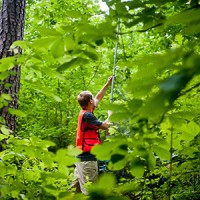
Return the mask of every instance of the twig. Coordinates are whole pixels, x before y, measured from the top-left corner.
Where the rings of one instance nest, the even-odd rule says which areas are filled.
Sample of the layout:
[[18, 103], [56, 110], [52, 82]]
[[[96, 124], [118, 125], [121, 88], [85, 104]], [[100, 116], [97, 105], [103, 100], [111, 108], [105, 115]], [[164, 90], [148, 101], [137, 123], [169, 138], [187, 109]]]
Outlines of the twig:
[[152, 29], [157, 27], [163, 25], [163, 23], [159, 23], [159, 24], [153, 26], [146, 29], [140, 30], [136, 30], [124, 32], [114, 32], [117, 34], [122, 35], [135, 32], [145, 32]]
[[86, 90], [86, 82], [84, 77], [83, 70], [82, 66], [80, 64], [81, 73], [84, 87], [84, 90]]
[[173, 148], [173, 127], [171, 128], [171, 132], [170, 147], [170, 160], [169, 173], [170, 173], [169, 176], [169, 193], [168, 194], [169, 200], [171, 199], [171, 188], [172, 182], [171, 184], [172, 179], [171, 181], [172, 173], [172, 162]]
[[200, 86], [200, 83], [197, 84], [193, 86], [187, 90], [183, 92], [181, 92], [178, 96], [178, 97], [182, 96], [196, 88]]

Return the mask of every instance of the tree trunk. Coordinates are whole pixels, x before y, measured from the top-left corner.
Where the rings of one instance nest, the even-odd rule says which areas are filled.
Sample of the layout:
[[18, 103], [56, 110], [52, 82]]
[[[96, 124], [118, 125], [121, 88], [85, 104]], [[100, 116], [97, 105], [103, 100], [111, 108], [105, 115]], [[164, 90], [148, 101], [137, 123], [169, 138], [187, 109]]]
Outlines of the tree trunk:
[[[23, 40], [24, 27], [25, 5], [25, 0], [3, 0], [2, 5], [2, 7], [0, 15], [0, 59], [3, 58], [14, 55], [14, 51], [10, 51], [10, 47], [14, 41], [19, 40]], [[12, 97], [12, 101], [10, 101], [8, 105], [1, 108], [0, 113], [4, 120], [4, 122], [7, 126], [8, 128], [14, 132], [16, 128], [16, 116], [12, 116], [8, 111], [8, 108], [18, 109], [18, 96], [20, 85], [20, 66], [15, 66], [11, 71], [10, 69], [10, 73], [9, 77], [0, 84], [0, 94], [8, 94]], [[21, 53], [21, 49], [18, 49], [18, 52]], [[9, 88], [8, 84], [10, 84]]]

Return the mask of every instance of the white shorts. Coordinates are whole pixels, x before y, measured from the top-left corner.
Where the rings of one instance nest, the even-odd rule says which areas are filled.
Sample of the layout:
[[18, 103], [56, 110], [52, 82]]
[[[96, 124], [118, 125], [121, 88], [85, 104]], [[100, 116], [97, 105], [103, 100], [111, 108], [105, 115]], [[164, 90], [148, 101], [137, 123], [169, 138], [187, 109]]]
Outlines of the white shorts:
[[78, 192], [80, 191], [84, 194], [87, 195], [88, 193], [85, 187], [84, 186], [85, 183], [89, 182], [93, 182], [97, 180], [98, 176], [98, 165], [97, 161], [83, 161], [75, 163], [75, 167], [76, 165], [74, 172], [75, 179], [72, 184], [71, 187], [72, 188], [76, 188], [77, 193]]

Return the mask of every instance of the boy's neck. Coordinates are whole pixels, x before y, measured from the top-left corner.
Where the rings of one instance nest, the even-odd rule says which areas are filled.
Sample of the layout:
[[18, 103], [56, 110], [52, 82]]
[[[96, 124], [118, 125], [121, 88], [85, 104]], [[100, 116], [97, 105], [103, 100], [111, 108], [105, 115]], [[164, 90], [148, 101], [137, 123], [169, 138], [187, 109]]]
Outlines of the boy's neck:
[[93, 112], [93, 108], [90, 106], [88, 106], [83, 109], [85, 110], [89, 110], [87, 111]]

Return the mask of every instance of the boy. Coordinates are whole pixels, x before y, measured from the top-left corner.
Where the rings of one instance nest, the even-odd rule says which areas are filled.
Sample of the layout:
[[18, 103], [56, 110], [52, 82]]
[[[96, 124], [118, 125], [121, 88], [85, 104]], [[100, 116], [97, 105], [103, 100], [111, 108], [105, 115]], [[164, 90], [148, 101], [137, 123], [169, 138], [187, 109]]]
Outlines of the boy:
[[87, 91], [82, 91], [78, 96], [78, 101], [82, 109], [79, 114], [76, 141], [76, 147], [83, 151], [78, 157], [80, 160], [80, 162], [75, 163], [75, 176], [76, 180], [72, 184], [71, 188], [75, 187], [77, 192], [81, 192], [87, 195], [88, 193], [84, 186], [87, 181], [93, 182], [97, 179], [98, 175], [98, 164], [95, 156], [90, 153], [93, 146], [101, 143], [98, 131], [98, 129], [106, 130], [107, 131], [110, 126], [108, 119], [103, 122], [97, 119], [93, 113], [95, 109], [104, 96], [109, 86], [112, 82], [112, 76], [111, 76], [101, 90], [97, 94], [94, 98], [91, 92]]

